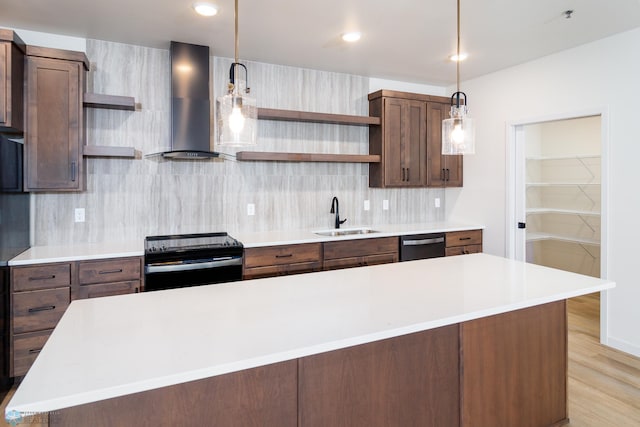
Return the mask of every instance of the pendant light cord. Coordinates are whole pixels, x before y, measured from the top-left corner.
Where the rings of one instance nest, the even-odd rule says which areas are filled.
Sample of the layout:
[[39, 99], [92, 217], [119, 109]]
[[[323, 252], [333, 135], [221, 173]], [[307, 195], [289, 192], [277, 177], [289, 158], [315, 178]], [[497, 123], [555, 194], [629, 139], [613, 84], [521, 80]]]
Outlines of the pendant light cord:
[[239, 48], [238, 27], [238, 0], [235, 0], [235, 63], [239, 63], [239, 58], [238, 54]]
[[460, 0], [457, 0], [457, 59], [456, 63], [457, 81], [457, 92], [460, 92]]

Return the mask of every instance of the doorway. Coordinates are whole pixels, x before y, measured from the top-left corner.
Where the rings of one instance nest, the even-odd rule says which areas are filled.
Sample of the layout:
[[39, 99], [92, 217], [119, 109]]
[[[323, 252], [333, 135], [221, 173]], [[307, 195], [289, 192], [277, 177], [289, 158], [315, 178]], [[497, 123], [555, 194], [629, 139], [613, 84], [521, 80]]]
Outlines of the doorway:
[[[538, 119], [509, 125], [508, 157], [509, 161], [508, 194], [507, 254], [510, 258], [596, 277], [606, 278], [607, 270], [606, 254], [607, 160], [607, 125], [605, 111], [587, 113]], [[606, 292], [599, 297], [592, 298], [600, 312], [599, 332], [602, 341], [606, 334]]]

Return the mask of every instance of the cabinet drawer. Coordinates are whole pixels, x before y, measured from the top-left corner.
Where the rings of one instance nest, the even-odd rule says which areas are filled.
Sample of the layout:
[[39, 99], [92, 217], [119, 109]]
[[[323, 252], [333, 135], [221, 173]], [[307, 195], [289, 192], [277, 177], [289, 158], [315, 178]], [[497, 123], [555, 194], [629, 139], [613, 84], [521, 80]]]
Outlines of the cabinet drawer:
[[266, 266], [250, 268], [245, 268], [243, 275], [244, 280], [252, 279], [285, 275], [305, 273], [319, 271], [321, 270], [322, 264], [319, 260], [313, 262], [309, 262], [286, 264]]
[[140, 280], [135, 280], [133, 281], [128, 281], [109, 283], [83, 285], [79, 287], [74, 299], [83, 299], [119, 295], [135, 293], [140, 292]]
[[13, 337], [13, 355], [11, 376], [21, 376], [26, 374], [45, 344], [53, 330], [47, 330], [29, 333], [18, 334]]
[[141, 274], [141, 263], [140, 258], [124, 258], [117, 259], [94, 261], [87, 261], [79, 263], [79, 282], [81, 285], [112, 282], [119, 282], [131, 280], [140, 280]]
[[11, 270], [13, 287], [13, 291], [27, 291], [39, 289], [53, 288], [71, 285], [71, 264], [65, 263], [63, 264], [50, 264], [36, 265], [25, 267], [13, 267]]
[[324, 260], [323, 270], [332, 270], [346, 268], [365, 266], [376, 265], [380, 264], [393, 263], [398, 261], [398, 257], [397, 253], [389, 253], [385, 254], [380, 254], [358, 257], [336, 258], [338, 259]]
[[34, 331], [54, 328], [64, 313], [70, 302], [70, 287], [43, 290], [17, 293], [12, 294], [13, 306], [13, 332], [18, 333]]
[[332, 259], [358, 257], [386, 253], [398, 253], [398, 249], [399, 245], [397, 237], [387, 237], [383, 238], [371, 238], [342, 241], [324, 242], [324, 260]]
[[446, 247], [462, 246], [473, 245], [482, 245], [482, 230], [467, 230], [469, 231], [450, 232], [446, 233]]
[[446, 256], [450, 256], [467, 254], [478, 253], [482, 252], [482, 245], [468, 245], [466, 246], [458, 246], [446, 248]]
[[244, 264], [245, 268], [249, 268], [278, 265], [308, 262], [321, 262], [322, 243], [313, 243], [311, 244], [285, 245], [256, 248], [246, 248], [244, 254]]

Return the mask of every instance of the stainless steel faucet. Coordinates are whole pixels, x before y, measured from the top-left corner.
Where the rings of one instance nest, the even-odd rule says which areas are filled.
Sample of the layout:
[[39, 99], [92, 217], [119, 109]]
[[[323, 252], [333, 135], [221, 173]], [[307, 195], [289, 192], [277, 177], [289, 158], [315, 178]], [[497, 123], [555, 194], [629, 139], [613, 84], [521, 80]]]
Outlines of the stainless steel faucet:
[[345, 219], [341, 221], [339, 215], [339, 205], [338, 198], [333, 196], [330, 213], [334, 214], [335, 212], [335, 229], [339, 229], [341, 224], [343, 224], [347, 221], [346, 217]]

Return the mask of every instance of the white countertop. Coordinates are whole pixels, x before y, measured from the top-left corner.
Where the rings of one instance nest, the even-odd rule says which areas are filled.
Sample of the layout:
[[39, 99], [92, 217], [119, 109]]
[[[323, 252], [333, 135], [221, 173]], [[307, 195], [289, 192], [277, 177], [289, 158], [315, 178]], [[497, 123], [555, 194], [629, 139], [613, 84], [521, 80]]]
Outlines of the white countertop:
[[[319, 228], [304, 230], [290, 230], [259, 232], [230, 232], [231, 236], [243, 243], [244, 247], [250, 248], [255, 247], [354, 239], [383, 237], [415, 234], [483, 229], [484, 226], [445, 222], [434, 222], [432, 223], [398, 224], [369, 227], [379, 232], [368, 234], [331, 237], [314, 234]], [[144, 238], [137, 241], [111, 242], [53, 246], [34, 246], [15, 257], [8, 262], [8, 266], [15, 266], [46, 263], [139, 256], [144, 256]], [[347, 230], [352, 227], [342, 227]]]
[[138, 241], [91, 243], [70, 245], [50, 246], [35, 246], [28, 249], [9, 261], [9, 266], [15, 266], [44, 263], [62, 262], [125, 257], [144, 255], [144, 240]]
[[181, 383], [447, 325], [612, 288], [613, 282], [483, 254], [475, 254], [204, 286], [76, 301], [72, 302], [44, 348], [7, 406], [6, 411], [44, 412]]
[[[313, 231], [334, 230], [330, 228], [315, 228], [307, 230], [288, 230], [261, 232], [254, 232], [246, 233], [238, 232], [230, 233], [233, 237], [242, 242], [245, 248], [278, 245], [321, 242], [329, 241], [346, 240], [397, 236], [413, 234], [421, 234], [484, 229], [485, 226], [446, 222], [432, 222], [430, 223], [398, 224], [366, 226], [361, 226], [364, 228], [369, 228], [376, 231], [376, 233], [333, 237], [317, 235]], [[358, 226], [341, 227], [341, 230], [347, 230], [353, 228], [359, 228]]]

